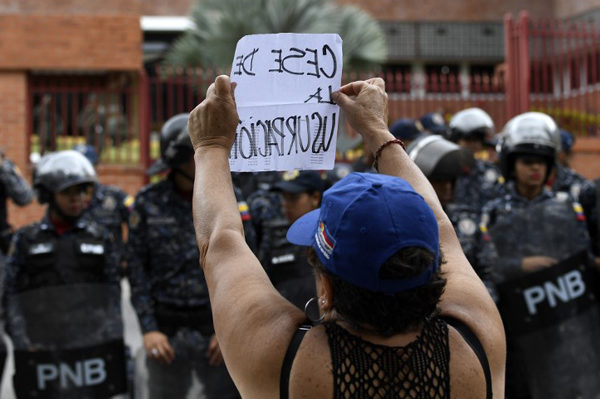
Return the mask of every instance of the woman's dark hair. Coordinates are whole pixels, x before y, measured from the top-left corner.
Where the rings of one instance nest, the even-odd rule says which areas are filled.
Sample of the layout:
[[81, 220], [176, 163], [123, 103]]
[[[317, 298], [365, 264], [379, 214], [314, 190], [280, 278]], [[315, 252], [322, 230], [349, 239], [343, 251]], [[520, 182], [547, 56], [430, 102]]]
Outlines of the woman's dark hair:
[[[366, 290], [350, 283], [327, 270], [319, 260], [312, 246], [308, 251], [308, 260], [317, 273], [325, 275], [331, 283], [333, 294], [333, 308], [340, 319], [348, 323], [354, 328], [360, 330], [370, 330], [384, 336], [389, 336], [417, 329], [427, 318], [437, 314], [437, 305], [444, 290], [446, 281], [442, 276], [440, 269], [434, 273], [430, 281], [424, 285], [392, 295]], [[431, 265], [435, 260], [434, 254], [424, 248], [408, 247], [400, 250], [390, 257], [381, 267], [379, 275], [380, 279], [404, 279], [418, 275]], [[440, 250], [440, 265], [445, 262]]]

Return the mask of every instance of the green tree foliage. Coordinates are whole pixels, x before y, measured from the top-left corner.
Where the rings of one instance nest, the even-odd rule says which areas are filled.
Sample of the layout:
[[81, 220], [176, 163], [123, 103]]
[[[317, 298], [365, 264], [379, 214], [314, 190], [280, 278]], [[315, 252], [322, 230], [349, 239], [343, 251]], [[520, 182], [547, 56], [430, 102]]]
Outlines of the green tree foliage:
[[228, 67], [232, 61], [237, 41], [242, 37], [249, 34], [290, 32], [295, 33], [338, 33], [343, 40], [344, 69], [373, 68], [384, 62], [387, 56], [385, 37], [378, 23], [365, 12], [356, 7], [336, 5], [330, 0], [198, 0], [191, 13], [195, 28], [188, 30], [173, 45], [166, 58], [168, 64], [186, 67]]

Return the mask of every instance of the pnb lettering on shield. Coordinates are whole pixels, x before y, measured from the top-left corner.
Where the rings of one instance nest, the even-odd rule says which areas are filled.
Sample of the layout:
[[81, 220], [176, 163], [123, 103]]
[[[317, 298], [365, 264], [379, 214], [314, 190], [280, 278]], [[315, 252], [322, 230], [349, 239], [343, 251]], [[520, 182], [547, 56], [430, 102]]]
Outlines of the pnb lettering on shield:
[[76, 361], [72, 366], [66, 363], [60, 363], [56, 364], [48, 363], [41, 363], [36, 366], [37, 382], [37, 388], [41, 391], [47, 389], [48, 384], [55, 381], [60, 383], [61, 389], [66, 389], [70, 387], [82, 387], [99, 385], [106, 380], [107, 374], [104, 360], [100, 358], [93, 358], [82, 361]]
[[573, 300], [585, 294], [586, 290], [586, 286], [581, 274], [578, 270], [574, 270], [558, 277], [556, 283], [553, 281], [547, 281], [540, 285], [536, 285], [528, 288], [523, 291], [525, 302], [530, 315], [536, 315], [539, 305], [545, 302], [552, 308], [556, 307], [559, 301], [565, 303]]

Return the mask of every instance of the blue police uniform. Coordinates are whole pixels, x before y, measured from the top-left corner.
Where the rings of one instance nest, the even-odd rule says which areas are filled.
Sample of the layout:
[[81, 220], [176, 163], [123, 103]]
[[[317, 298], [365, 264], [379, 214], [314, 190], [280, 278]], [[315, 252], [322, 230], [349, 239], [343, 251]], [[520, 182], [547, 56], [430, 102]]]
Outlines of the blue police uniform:
[[129, 214], [134, 202], [134, 198], [126, 193], [118, 187], [100, 184], [95, 185], [92, 198], [86, 210], [90, 215], [93, 220], [107, 227], [113, 236], [115, 243], [115, 249], [122, 257], [124, 253], [124, 246], [122, 228], [122, 224], [128, 222]]
[[502, 195], [503, 191], [503, 179], [499, 170], [494, 164], [484, 161], [476, 160], [473, 169], [458, 177], [455, 184], [454, 193], [454, 202], [458, 204], [464, 204], [479, 210], [489, 201]]
[[268, 225], [271, 221], [285, 218], [282, 207], [281, 196], [277, 193], [270, 191], [268, 189], [259, 189], [248, 196], [247, 201], [252, 219], [253, 225], [256, 232], [257, 242], [257, 256], [265, 268], [271, 258], [270, 254], [272, 239], [272, 235]]
[[[208, 398], [221, 398], [236, 397], [237, 393], [224, 365], [214, 367], [209, 365], [205, 354], [209, 341], [214, 332], [207, 287], [199, 261], [199, 255], [193, 224], [191, 194], [188, 198], [176, 190], [173, 180], [169, 178], [145, 187], [137, 195], [129, 219], [129, 234], [126, 253], [131, 290], [131, 299], [138, 316], [142, 332], [160, 331], [166, 334], [176, 353], [174, 362], [168, 366], [152, 360], [145, 361], [149, 372], [150, 397], [185, 397], [191, 385], [191, 371], [195, 370]], [[248, 205], [239, 198], [238, 204], [247, 240], [255, 240]]]
[[[3, 297], [7, 317], [6, 329], [14, 345], [15, 372], [13, 386], [18, 397], [28, 397], [34, 392], [37, 396], [66, 397], [113, 397], [126, 392], [126, 359], [121, 311], [118, 256], [114, 249], [112, 237], [105, 227], [83, 216], [76, 221], [65, 231], [59, 231], [46, 215], [41, 221], [19, 229], [14, 235], [6, 267], [5, 293]], [[86, 362], [96, 364], [98, 373], [93, 384], [86, 380], [68, 380], [60, 369], [61, 376], [39, 375], [40, 360], [46, 367], [56, 367], [63, 362], [72, 362], [70, 367]], [[37, 386], [29, 380], [36, 369], [38, 373]], [[40, 378], [45, 378], [41, 385]]]
[[556, 174], [551, 186], [553, 192], [568, 192], [575, 200], [579, 201], [582, 191], [593, 189], [593, 184], [575, 171], [557, 162], [555, 165], [556, 170]]
[[[84, 216], [78, 219], [72, 227], [63, 234], [58, 234], [47, 214], [41, 221], [19, 229], [14, 235], [6, 267], [6, 273], [4, 302], [7, 307], [7, 332], [17, 347], [30, 347], [28, 332], [22, 322], [22, 314], [11, 299], [22, 292], [53, 286], [65, 286], [86, 283], [98, 283], [110, 285], [120, 293], [118, 257], [115, 251], [112, 237], [105, 227]], [[119, 318], [111, 321], [122, 335], [122, 322], [120, 316], [120, 302], [117, 302]], [[77, 322], [73, 320], [73, 328], [77, 329]], [[52, 308], [53, 302], [46, 305]]]
[[453, 226], [465, 255], [476, 272], [487, 286], [489, 282], [489, 271], [480, 264], [478, 258], [480, 243], [480, 232], [479, 228], [480, 220], [480, 216], [479, 211], [465, 204], [452, 203], [445, 206], [445, 211]]
[[[516, 325], [526, 325], [536, 314], [536, 308], [516, 323], [512, 319], [516, 307], [509, 305], [509, 298], [503, 295], [503, 290], [517, 284], [526, 284], [531, 277], [543, 272], [552, 272], [552, 266], [538, 272], [527, 272], [522, 269], [522, 258], [532, 256], [548, 256], [560, 261], [578, 253], [584, 253], [588, 258], [590, 246], [582, 207], [565, 193], [555, 194], [546, 189], [536, 198], [528, 200], [517, 193], [513, 181], [506, 184], [506, 194], [485, 205], [481, 218], [481, 248], [478, 258], [483, 265], [491, 270], [491, 277], [497, 285], [500, 294], [499, 305], [507, 330], [508, 352], [507, 385], [508, 397], [555, 398], [577, 397], [592, 398], [600, 389], [600, 347], [595, 343], [600, 332], [600, 312], [593, 293], [579, 278], [579, 270], [569, 272], [570, 279], [577, 277], [575, 282], [565, 282], [559, 278], [524, 291], [516, 290], [518, 299], [525, 297], [531, 307], [532, 297], [537, 301], [533, 304], [540, 306], [545, 290], [550, 290], [548, 311], [551, 315], [559, 302], [572, 303], [562, 290], [570, 283], [584, 297], [591, 297], [592, 304], [565, 319], [563, 313], [557, 313], [545, 327], [526, 332], [515, 332]], [[552, 295], [559, 291], [562, 299], [558, 300]], [[586, 273], [587, 265], [581, 273]]]
[[[5, 256], [9, 247], [12, 234], [12, 229], [7, 220], [7, 198], [12, 199], [17, 205], [22, 206], [29, 204], [33, 198], [33, 192], [28, 184], [21, 174], [18, 168], [9, 160], [4, 159], [0, 167], [0, 284], [4, 285], [4, 268]], [[0, 338], [0, 379], [2, 378], [6, 356], [6, 346], [3, 340]], [[0, 310], [0, 314], [4, 313]], [[2, 292], [0, 289], [0, 296]]]
[[5, 159], [0, 166], [0, 261], [3, 254], [6, 254], [10, 241], [11, 229], [7, 219], [7, 213], [6, 202], [9, 197], [18, 205], [23, 206], [29, 204], [33, 198], [33, 192], [25, 179], [24, 179], [19, 170], [11, 161]]

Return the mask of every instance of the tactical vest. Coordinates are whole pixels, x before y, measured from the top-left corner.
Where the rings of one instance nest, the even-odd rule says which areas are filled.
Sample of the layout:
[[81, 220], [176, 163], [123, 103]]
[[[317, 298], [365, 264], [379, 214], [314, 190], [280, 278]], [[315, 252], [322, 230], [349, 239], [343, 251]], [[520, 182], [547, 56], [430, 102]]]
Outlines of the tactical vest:
[[84, 283], [101, 283], [106, 281], [105, 266], [106, 261], [105, 244], [100, 230], [87, 228], [73, 231], [58, 237], [53, 230], [43, 230], [37, 224], [24, 234], [25, 240], [23, 250], [25, 262], [22, 268], [17, 273], [17, 288], [19, 292], [50, 286]]

